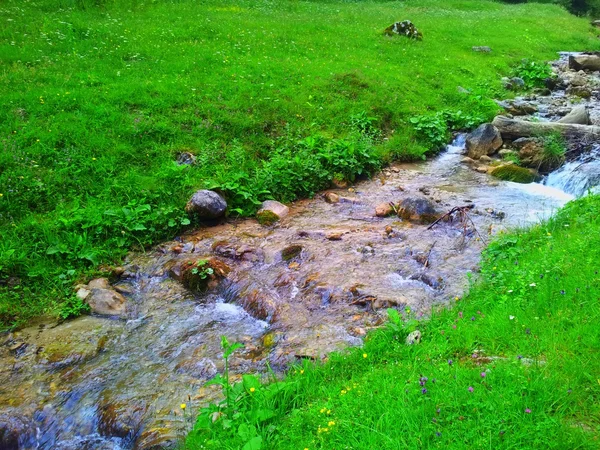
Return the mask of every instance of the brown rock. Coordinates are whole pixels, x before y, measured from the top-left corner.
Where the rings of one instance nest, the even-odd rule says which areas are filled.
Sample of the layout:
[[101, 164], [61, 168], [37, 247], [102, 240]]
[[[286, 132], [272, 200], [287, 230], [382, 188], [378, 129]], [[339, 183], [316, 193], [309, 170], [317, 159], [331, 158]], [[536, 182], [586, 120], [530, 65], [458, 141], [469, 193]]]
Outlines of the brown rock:
[[478, 159], [483, 155], [490, 155], [496, 152], [503, 144], [502, 138], [497, 128], [491, 124], [487, 123], [480, 126], [468, 135], [466, 139], [466, 144], [467, 156], [474, 159]]
[[201, 292], [213, 287], [230, 273], [231, 269], [228, 265], [219, 259], [214, 257], [208, 257], [204, 258], [196, 258], [177, 261], [169, 268], [168, 272], [170, 276], [180, 282], [187, 288], [191, 290]]
[[332, 204], [338, 203], [340, 200], [340, 198], [338, 194], [331, 192], [326, 192], [323, 197], [326, 202]]
[[333, 231], [326, 234], [326, 237], [328, 240], [337, 241], [341, 240], [344, 233], [345, 232], [339, 231]]
[[591, 54], [584, 54], [573, 56], [569, 56], [569, 68], [576, 70], [600, 71], [600, 54], [596, 53]]
[[394, 209], [392, 207], [389, 203], [382, 203], [377, 206], [375, 211], [375, 215], [378, 217], [386, 217], [391, 215], [394, 213]]
[[[125, 297], [111, 288], [96, 288], [92, 287], [90, 290], [90, 294], [86, 296], [86, 300], [94, 313], [104, 315], [122, 315], [125, 311]], [[91, 281], [89, 285], [93, 285]]]

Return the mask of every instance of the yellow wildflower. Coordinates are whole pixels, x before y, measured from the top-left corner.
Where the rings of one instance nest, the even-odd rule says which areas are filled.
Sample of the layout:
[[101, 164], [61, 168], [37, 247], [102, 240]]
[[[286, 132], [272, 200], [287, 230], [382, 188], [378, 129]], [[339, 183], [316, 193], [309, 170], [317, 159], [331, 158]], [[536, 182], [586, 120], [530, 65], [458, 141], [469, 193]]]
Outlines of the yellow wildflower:
[[253, 387], [251, 387], [250, 390], [251, 393], [255, 392], [256, 389]]
[[328, 423], [328, 427], [331, 427], [335, 425], [335, 422], [333, 421], [329, 421]]
[[180, 404], [180, 408], [183, 410], [185, 410], [187, 406], [185, 403], [181, 403], [183, 404]]
[[341, 391], [340, 395], [344, 395], [348, 392], [345, 390], [341, 390]]
[[363, 358], [367, 358], [368, 357], [367, 353], [363, 353]]

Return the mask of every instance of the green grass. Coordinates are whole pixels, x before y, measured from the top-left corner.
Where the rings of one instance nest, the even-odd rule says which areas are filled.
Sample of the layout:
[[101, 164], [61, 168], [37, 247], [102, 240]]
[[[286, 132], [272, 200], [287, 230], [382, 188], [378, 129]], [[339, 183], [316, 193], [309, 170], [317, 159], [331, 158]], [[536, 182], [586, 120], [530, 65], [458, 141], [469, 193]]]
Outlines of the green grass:
[[[227, 196], [233, 213], [252, 214], [261, 200], [273, 198], [285, 201], [308, 196], [328, 186], [332, 179], [362, 178], [390, 159], [420, 159], [448, 133], [439, 113], [455, 127], [488, 119], [497, 111], [492, 96], [502, 96], [499, 79], [524, 57], [537, 61], [553, 59], [557, 50], [600, 50], [587, 20], [576, 18], [555, 6], [535, 4], [513, 5], [467, 0], [386, 2], [301, 1], [177, 1], [5, 0], [0, 3], [0, 134], [2, 143], [0, 161], [0, 324], [13, 327], [39, 314], [70, 316], [82, 308], [73, 297], [72, 285], [119, 261], [131, 249], [139, 249], [175, 235], [190, 223], [183, 213], [184, 204], [195, 188], [220, 188]], [[424, 34], [423, 42], [382, 36], [382, 30], [394, 21], [410, 18]], [[173, 161], [182, 150], [196, 154], [198, 165], [178, 167]], [[471, 52], [473, 45], [488, 45], [494, 50], [490, 55]], [[456, 90], [458, 86], [471, 90], [470, 96]]]
[[[407, 310], [386, 328], [369, 334], [363, 347], [332, 355], [326, 365], [305, 364], [292, 370], [283, 381], [264, 385], [251, 375], [232, 388], [230, 405], [220, 408], [224, 415], [214, 423], [201, 414], [196, 429], [188, 436], [186, 448], [241, 449], [251, 438], [262, 443], [262, 449], [421, 449], [426, 448], [481, 449], [596, 449], [600, 447], [600, 269], [600, 196], [573, 201], [547, 223], [498, 237], [486, 251], [480, 278], [465, 299], [449, 299], [453, 305], [434, 309], [429, 320], [417, 322]], [[404, 342], [406, 335], [417, 327], [422, 333], [422, 343], [408, 347]]]

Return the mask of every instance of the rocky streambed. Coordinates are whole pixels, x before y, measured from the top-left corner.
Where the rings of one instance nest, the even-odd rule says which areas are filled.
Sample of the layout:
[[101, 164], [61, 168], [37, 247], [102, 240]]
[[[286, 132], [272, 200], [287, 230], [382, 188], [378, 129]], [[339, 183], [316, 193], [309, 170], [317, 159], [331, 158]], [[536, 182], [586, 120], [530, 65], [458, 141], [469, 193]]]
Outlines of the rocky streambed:
[[[331, 190], [312, 199], [295, 203], [280, 221], [233, 220], [185, 234], [144, 254], [135, 254], [108, 280], [98, 280], [81, 289], [79, 294], [97, 299], [96, 310], [108, 314], [86, 316], [61, 324], [43, 323], [2, 336], [0, 343], [0, 448], [45, 449], [140, 449], [165, 448], [175, 444], [191, 426], [191, 419], [197, 408], [218, 397], [219, 392], [203, 385], [223, 368], [220, 340], [223, 334], [246, 345], [230, 360], [233, 376], [264, 371], [267, 363], [279, 371], [304, 358], [323, 360], [329, 352], [360, 344], [365, 333], [384, 322], [386, 307], [409, 308], [418, 316], [426, 315], [432, 307], [463, 295], [468, 287], [466, 274], [477, 273], [481, 252], [487, 240], [503, 230], [539, 222], [573, 197], [560, 190], [540, 183], [522, 184], [496, 180], [484, 170], [472, 170], [472, 165], [464, 164], [465, 136], [460, 136], [437, 158], [419, 164], [394, 164], [372, 179], [349, 188]], [[455, 209], [452, 220], [443, 220], [431, 227], [431, 220]], [[185, 415], [179, 406], [183, 401], [188, 404]]]

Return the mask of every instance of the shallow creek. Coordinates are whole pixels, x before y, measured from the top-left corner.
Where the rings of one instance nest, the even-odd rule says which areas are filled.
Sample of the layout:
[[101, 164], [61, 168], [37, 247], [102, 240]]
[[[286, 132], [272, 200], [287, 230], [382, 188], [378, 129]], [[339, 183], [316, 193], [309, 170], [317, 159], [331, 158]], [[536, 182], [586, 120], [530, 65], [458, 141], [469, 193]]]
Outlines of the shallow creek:
[[[219, 396], [217, 391], [202, 385], [222, 369], [220, 339], [223, 334], [246, 345], [232, 360], [233, 374], [264, 371], [267, 360], [278, 372], [301, 358], [321, 359], [332, 351], [359, 344], [366, 331], [383, 323], [386, 307], [410, 308], [418, 315], [427, 314], [431, 306], [465, 294], [468, 272], [476, 272], [485, 240], [504, 229], [531, 224], [552, 213], [572, 197], [556, 189], [538, 184], [524, 185], [498, 181], [459, 164], [463, 141], [460, 136], [440, 157], [424, 163], [393, 165], [371, 180], [358, 183], [351, 189], [333, 189], [341, 198], [339, 203], [329, 204], [321, 196], [292, 204], [290, 215], [274, 227], [262, 227], [254, 219], [236, 220], [190, 232], [145, 254], [130, 255], [117, 287], [128, 295], [126, 319], [87, 316], [58, 325], [45, 323], [0, 337], [0, 431], [11, 429], [19, 435], [20, 449], [96, 449], [163, 448], [177, 441], [191, 425], [191, 412]], [[378, 204], [407, 198], [429, 198], [443, 214], [455, 206], [474, 205], [467, 234], [460, 223], [441, 222], [432, 229], [400, 221], [397, 217], [379, 218], [373, 215]], [[195, 296], [169, 276], [169, 269], [179, 260], [216, 256], [232, 268], [230, 275], [215, 290]], [[299, 254], [285, 261], [280, 252], [293, 244]], [[188, 403], [187, 417], [182, 414], [179, 404]]]

